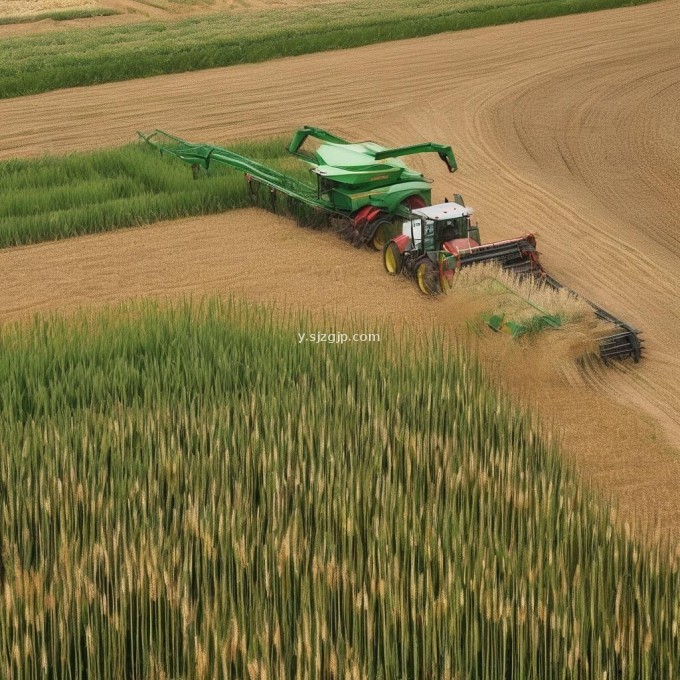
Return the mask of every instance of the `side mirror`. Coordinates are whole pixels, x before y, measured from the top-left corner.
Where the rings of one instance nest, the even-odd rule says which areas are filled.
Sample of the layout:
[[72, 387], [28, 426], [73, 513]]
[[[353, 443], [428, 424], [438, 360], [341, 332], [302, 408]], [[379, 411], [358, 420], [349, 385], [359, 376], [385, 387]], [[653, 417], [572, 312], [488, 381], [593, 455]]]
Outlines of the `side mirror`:
[[461, 194], [456, 193], [455, 195], [454, 193], [454, 202], [462, 206], [466, 206], [465, 205], [463, 198]]

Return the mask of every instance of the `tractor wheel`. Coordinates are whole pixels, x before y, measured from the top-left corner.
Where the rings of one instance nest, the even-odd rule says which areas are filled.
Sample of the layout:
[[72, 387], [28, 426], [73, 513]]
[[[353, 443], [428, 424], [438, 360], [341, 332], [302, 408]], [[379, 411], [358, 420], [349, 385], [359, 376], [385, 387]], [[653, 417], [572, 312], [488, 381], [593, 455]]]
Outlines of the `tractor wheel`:
[[393, 236], [394, 226], [393, 221], [385, 219], [380, 219], [377, 224], [371, 240], [371, 244], [374, 249], [378, 251], [382, 251], [389, 240]]
[[416, 281], [421, 292], [427, 295], [438, 295], [441, 291], [441, 287], [438, 267], [427, 257], [417, 264], [416, 269]]
[[383, 260], [385, 269], [389, 274], [394, 275], [401, 273], [403, 265], [403, 256], [397, 245], [394, 241], [390, 241], [384, 246], [383, 253]]

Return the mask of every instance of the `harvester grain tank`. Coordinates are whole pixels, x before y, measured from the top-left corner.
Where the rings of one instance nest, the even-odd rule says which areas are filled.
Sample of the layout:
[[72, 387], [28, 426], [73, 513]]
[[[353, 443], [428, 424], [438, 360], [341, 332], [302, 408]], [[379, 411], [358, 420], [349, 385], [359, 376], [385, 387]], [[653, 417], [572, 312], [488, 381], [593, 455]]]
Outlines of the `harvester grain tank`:
[[[535, 239], [532, 234], [500, 242], [482, 244], [478, 229], [470, 221], [471, 212], [458, 194], [453, 202], [431, 206], [431, 181], [405, 164], [400, 158], [413, 154], [436, 153], [452, 173], [458, 168], [451, 146], [430, 142], [388, 149], [374, 142], [353, 143], [319, 128], [305, 126], [295, 133], [287, 150], [307, 165], [314, 179], [311, 185], [230, 150], [212, 145], [191, 143], [159, 130], [149, 134], [139, 133], [140, 137], [163, 154], [169, 154], [191, 165], [195, 178], [215, 164], [221, 164], [244, 173], [252, 198], [266, 196], [265, 204], [276, 212], [279, 208], [278, 195], [285, 198], [285, 211], [306, 224], [329, 224], [356, 245], [370, 245], [383, 253], [385, 267], [390, 274], [404, 273], [414, 277], [423, 293], [436, 294], [449, 284], [458, 268], [485, 261], [495, 261], [523, 276], [534, 276], [555, 289], [564, 287], [544, 272], [540, 264]], [[640, 359], [641, 347], [638, 331], [590, 302], [597, 315], [615, 327], [616, 331], [601, 341], [600, 352], [604, 359], [632, 356], [636, 361]], [[318, 146], [310, 150], [304, 147], [308, 140], [317, 140]]]

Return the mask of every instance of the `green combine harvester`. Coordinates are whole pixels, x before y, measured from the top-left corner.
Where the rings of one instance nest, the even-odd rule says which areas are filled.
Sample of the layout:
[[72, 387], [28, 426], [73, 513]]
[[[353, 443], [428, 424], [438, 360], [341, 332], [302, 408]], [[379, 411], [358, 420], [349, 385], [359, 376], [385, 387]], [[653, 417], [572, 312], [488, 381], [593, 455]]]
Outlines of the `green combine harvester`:
[[[297, 218], [299, 222], [313, 226], [329, 225], [357, 246], [368, 245], [383, 252], [385, 270], [392, 275], [405, 274], [414, 278], [423, 293], [431, 295], [442, 292], [449, 286], [457, 268], [491, 260], [521, 276], [531, 276], [554, 288], [565, 288], [542, 270], [533, 235], [482, 245], [478, 227], [470, 222], [472, 211], [456, 193], [453, 201], [431, 205], [431, 181], [407, 166], [400, 158], [413, 154], [436, 153], [452, 173], [458, 168], [451, 146], [429, 142], [389, 149], [373, 142], [353, 143], [318, 128], [306, 126], [295, 132], [287, 150], [307, 165], [314, 178], [314, 184], [308, 184], [227, 149], [211, 145], [190, 143], [160, 130], [148, 134], [138, 133], [143, 140], [164, 154], [171, 155], [191, 165], [195, 179], [217, 163], [244, 173], [250, 196], [276, 212], [281, 210], [279, 196], [285, 199], [285, 212]], [[642, 345], [638, 331], [590, 302], [597, 317], [615, 326], [615, 331], [600, 341], [600, 354], [604, 359], [632, 357], [636, 362], [640, 359]], [[309, 140], [316, 140], [316, 148], [304, 149]]]
[[[275, 194], [280, 193], [292, 201], [317, 211], [323, 217], [338, 220], [357, 245], [369, 244], [379, 251], [400, 228], [399, 221], [408, 216], [411, 209], [431, 205], [431, 181], [405, 165], [399, 158], [407, 155], [436, 152], [452, 173], [457, 169], [455, 157], [450, 146], [431, 143], [388, 149], [371, 142], [353, 144], [324, 130], [312, 127], [304, 127], [296, 132], [288, 148], [289, 152], [309, 165], [315, 180], [316, 188], [227, 149], [203, 144], [193, 144], [159, 130], [149, 135], [138, 134], [149, 144], [190, 164], [196, 178], [202, 170], [208, 172], [212, 164], [219, 163], [244, 172], [252, 195], [259, 196], [261, 186], [267, 187], [273, 206]], [[302, 148], [309, 137], [324, 142], [312, 153]], [[307, 210], [308, 221], [314, 221]]]

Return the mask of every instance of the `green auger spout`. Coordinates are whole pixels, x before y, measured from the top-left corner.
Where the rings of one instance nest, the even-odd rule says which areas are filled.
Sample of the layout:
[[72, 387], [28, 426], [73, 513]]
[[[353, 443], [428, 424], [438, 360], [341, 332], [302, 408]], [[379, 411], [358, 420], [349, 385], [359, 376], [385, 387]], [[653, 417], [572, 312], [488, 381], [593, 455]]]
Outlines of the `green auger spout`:
[[[437, 153], [450, 172], [455, 172], [457, 168], [456, 159], [450, 146], [429, 142], [389, 149], [372, 142], [352, 143], [325, 130], [310, 126], [305, 126], [295, 133], [288, 148], [289, 152], [306, 160], [321, 165], [334, 165], [349, 170], [355, 167], [370, 165], [381, 169], [375, 162], [398, 158], [403, 156], [424, 153]], [[326, 148], [319, 148], [313, 153], [303, 152], [302, 148], [305, 142], [310, 137], [327, 143]], [[346, 153], [342, 154], [343, 149], [336, 149], [336, 155], [341, 164], [332, 162], [333, 154], [333, 147], [344, 147], [348, 147], [345, 152], [351, 151], [355, 155], [354, 159]], [[347, 165], [350, 160], [355, 161]]]
[[139, 137], [162, 153], [170, 154], [191, 165], [194, 170], [200, 168], [208, 172], [211, 163], [218, 163], [243, 172], [257, 181], [286, 195], [313, 207], [325, 208], [326, 204], [320, 200], [314, 188], [291, 177], [262, 164], [227, 149], [210, 145], [190, 143], [160, 130], [156, 130], [148, 135], [138, 132]]

